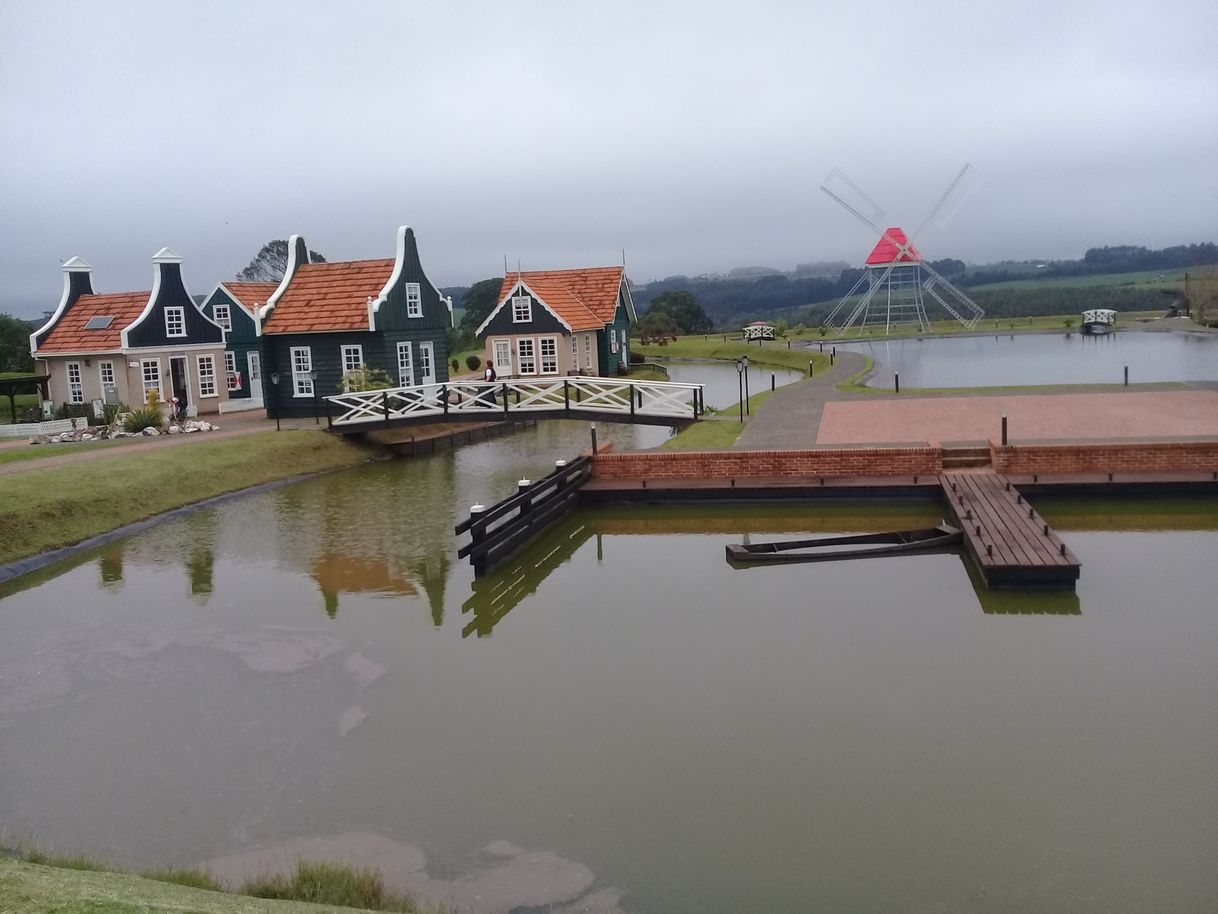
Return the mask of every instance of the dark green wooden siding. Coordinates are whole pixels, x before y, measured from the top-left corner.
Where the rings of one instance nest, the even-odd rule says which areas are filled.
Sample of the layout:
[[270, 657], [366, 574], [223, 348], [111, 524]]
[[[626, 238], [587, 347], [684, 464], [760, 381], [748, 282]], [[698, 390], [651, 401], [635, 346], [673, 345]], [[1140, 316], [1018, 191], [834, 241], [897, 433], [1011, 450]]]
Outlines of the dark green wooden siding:
[[[160, 281], [157, 297], [152, 309], [142, 321], [128, 331], [127, 338], [129, 347], [165, 347], [222, 342], [223, 332], [203, 316], [187, 292], [181, 277], [180, 263], [159, 263]], [[186, 337], [169, 337], [166, 333], [164, 309], [172, 306], [179, 306], [184, 308]]]

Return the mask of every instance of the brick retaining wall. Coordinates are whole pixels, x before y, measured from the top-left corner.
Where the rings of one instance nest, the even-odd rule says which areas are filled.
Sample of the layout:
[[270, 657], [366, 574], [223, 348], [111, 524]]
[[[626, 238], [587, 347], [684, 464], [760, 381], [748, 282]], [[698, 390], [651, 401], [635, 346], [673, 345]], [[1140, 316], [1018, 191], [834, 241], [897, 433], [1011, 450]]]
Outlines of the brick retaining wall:
[[1004, 448], [991, 443], [991, 456], [995, 472], [1005, 474], [1060, 474], [1110, 472], [1153, 472], [1218, 471], [1218, 441], [1199, 442], [1147, 442], [1047, 445], [1012, 445]]
[[726, 478], [816, 476], [906, 476], [914, 474], [934, 475], [942, 471], [942, 451], [938, 448], [882, 448], [740, 451], [676, 451], [600, 453], [593, 459], [593, 477], [607, 479]]

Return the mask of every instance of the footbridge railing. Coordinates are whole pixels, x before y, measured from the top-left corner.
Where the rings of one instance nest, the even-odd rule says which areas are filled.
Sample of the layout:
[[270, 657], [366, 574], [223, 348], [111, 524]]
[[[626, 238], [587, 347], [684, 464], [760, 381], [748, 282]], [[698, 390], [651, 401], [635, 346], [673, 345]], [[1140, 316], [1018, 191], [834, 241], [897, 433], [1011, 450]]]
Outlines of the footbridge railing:
[[680, 424], [696, 421], [704, 412], [703, 387], [697, 384], [594, 377], [571, 377], [543, 380], [521, 379], [502, 381], [457, 381], [342, 394], [325, 398], [330, 407], [330, 424], [336, 431], [359, 431], [380, 426], [432, 422], [509, 420], [513, 418], [594, 418], [642, 424]]

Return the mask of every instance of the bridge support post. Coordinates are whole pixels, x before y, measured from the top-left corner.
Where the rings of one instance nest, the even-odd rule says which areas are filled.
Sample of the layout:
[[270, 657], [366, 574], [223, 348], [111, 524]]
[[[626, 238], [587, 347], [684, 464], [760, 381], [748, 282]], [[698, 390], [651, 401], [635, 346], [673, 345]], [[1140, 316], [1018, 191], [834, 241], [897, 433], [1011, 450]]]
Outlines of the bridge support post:
[[388, 397], [387, 393], [382, 393], [381, 398], [382, 411], [386, 425], [389, 423], [389, 412]]
[[564, 390], [564, 412], [569, 415], [570, 411], [570, 382], [564, 378], [563, 386]]
[[502, 386], [504, 420], [507, 420], [509, 415], [509, 386], [505, 382]]
[[439, 392], [441, 397], [443, 412], [447, 416], [449, 410], [449, 401], [447, 385], [442, 385]]

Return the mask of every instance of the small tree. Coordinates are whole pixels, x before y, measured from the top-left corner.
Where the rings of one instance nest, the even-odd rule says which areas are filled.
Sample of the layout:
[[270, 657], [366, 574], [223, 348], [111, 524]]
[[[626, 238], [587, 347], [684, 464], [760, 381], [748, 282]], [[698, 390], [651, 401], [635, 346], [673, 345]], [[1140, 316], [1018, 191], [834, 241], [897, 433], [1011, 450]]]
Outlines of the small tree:
[[[289, 256], [288, 240], [277, 239], [266, 243], [255, 256], [247, 267], [236, 274], [238, 280], [250, 282], [275, 282], [281, 280], [286, 272]], [[327, 260], [316, 251], [308, 250], [311, 263], [323, 263]]]
[[465, 362], [468, 369], [472, 371], [478, 370], [481, 366], [481, 360], [479, 356], [474, 354], [466, 356]]

